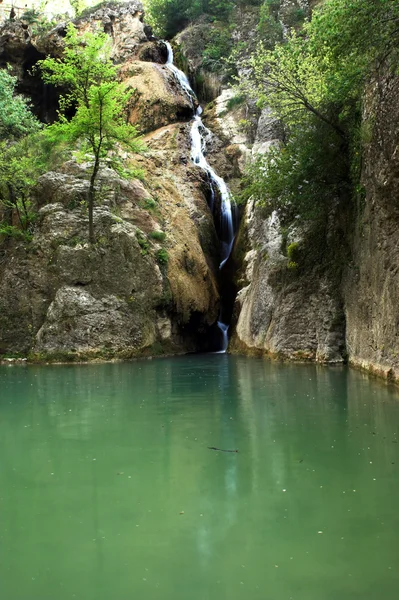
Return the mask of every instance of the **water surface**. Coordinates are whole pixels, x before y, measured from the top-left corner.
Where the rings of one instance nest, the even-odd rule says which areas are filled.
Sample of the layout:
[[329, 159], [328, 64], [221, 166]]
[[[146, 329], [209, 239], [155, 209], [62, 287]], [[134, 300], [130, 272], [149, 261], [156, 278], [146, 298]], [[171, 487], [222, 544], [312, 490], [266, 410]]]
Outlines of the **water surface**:
[[[397, 600], [399, 585], [399, 446], [398, 442], [399, 400], [397, 391], [346, 369], [272, 364], [266, 361], [217, 354], [109, 365], [0, 367], [0, 598], [6, 600], [337, 600]], [[209, 450], [208, 446], [236, 450], [238, 454]]]

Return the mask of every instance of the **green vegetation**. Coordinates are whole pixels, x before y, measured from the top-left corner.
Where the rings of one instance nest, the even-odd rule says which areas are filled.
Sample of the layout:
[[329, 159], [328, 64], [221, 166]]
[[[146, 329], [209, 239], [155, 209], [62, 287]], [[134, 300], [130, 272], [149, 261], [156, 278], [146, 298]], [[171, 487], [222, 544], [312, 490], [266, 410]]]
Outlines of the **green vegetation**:
[[[95, 242], [93, 219], [93, 210], [95, 202], [96, 183], [101, 161], [105, 158], [111, 158], [116, 164], [120, 162], [116, 148], [121, 147], [135, 152], [143, 149], [143, 145], [137, 137], [137, 129], [126, 122], [123, 111], [132, 93], [117, 81], [117, 68], [110, 59], [112, 41], [107, 34], [87, 32], [80, 36], [72, 24], [68, 24], [65, 40], [65, 48], [62, 60], [49, 57], [39, 63], [45, 82], [66, 87], [69, 91], [61, 98], [59, 120], [45, 130], [46, 137], [53, 142], [75, 144], [79, 141], [85, 150], [91, 153], [92, 167], [88, 196], [89, 236], [90, 244]], [[72, 107], [77, 108], [74, 115], [69, 121], [65, 114]]]
[[158, 262], [162, 265], [167, 265], [169, 260], [169, 258], [167, 250], [163, 248], [162, 248], [157, 251], [156, 255]]
[[359, 190], [362, 139], [370, 138], [370, 127], [361, 129], [361, 100], [365, 85], [376, 66], [383, 63], [396, 70], [398, 65], [399, 31], [399, 4], [388, 0], [328, 0], [315, 10], [311, 21], [305, 23], [300, 31], [291, 30], [285, 44], [277, 44], [273, 50], [263, 43], [251, 60], [253, 79], [243, 85], [244, 90], [257, 100], [259, 107], [270, 106], [285, 128], [287, 142], [258, 158], [249, 168], [244, 197], [253, 196], [270, 210], [277, 210], [285, 223], [293, 223], [307, 219], [324, 225], [329, 210], [338, 202], [348, 202]]
[[[136, 128], [126, 122], [124, 111], [131, 94], [117, 79], [117, 69], [110, 60], [111, 40], [105, 33], [86, 33], [80, 35], [70, 23], [65, 39], [65, 49], [62, 60], [49, 57], [39, 62], [38, 66], [45, 82], [63, 88], [65, 93], [60, 102], [59, 121], [45, 128], [33, 115], [27, 101], [16, 93], [16, 79], [6, 69], [0, 70], [0, 235], [27, 240], [31, 239], [32, 227], [37, 212], [34, 200], [34, 191], [40, 175], [55, 167], [74, 150], [91, 162], [91, 174], [88, 195], [89, 233], [90, 242], [94, 244], [93, 210], [97, 193], [96, 184], [101, 162], [105, 159], [122, 176], [144, 178], [144, 172], [139, 169], [128, 169], [122, 163], [119, 151], [124, 148], [134, 152], [142, 150], [144, 146], [138, 137]], [[24, 17], [31, 23], [35, 22], [37, 13], [27, 11]], [[67, 119], [66, 113], [74, 115]]]
[[[2, 221], [0, 225], [0, 233], [14, 238], [30, 240], [32, 229], [36, 214], [33, 200], [34, 190], [40, 175], [61, 162], [63, 155], [63, 148], [54, 148], [46, 139], [43, 133], [29, 135], [12, 144], [0, 142], [0, 214], [2, 214]], [[13, 218], [14, 214], [18, 222]]]
[[265, 1], [260, 8], [259, 20], [257, 28], [258, 35], [260, 39], [267, 48], [272, 49], [277, 42], [281, 42], [283, 38], [283, 28], [279, 16], [280, 3], [278, 2], [273, 3]]
[[229, 56], [233, 46], [233, 43], [230, 30], [223, 25], [214, 25], [209, 36], [209, 40], [203, 54], [203, 66], [208, 70], [214, 72], [223, 70], [225, 60]]
[[158, 230], [154, 230], [156, 231], [153, 231], [149, 234], [152, 239], [157, 241], [161, 242], [165, 241], [166, 237], [166, 233], [162, 231]]
[[149, 242], [147, 238], [144, 233], [139, 230], [136, 233], [136, 238], [138, 242], [141, 249], [141, 254], [144, 256], [148, 254], [150, 246]]
[[[229, 26], [232, 22], [232, 17], [237, 9], [245, 11], [248, 5], [258, 5], [262, 3], [262, 0], [252, 0], [244, 2], [243, 0], [146, 0], [145, 4], [147, 18], [158, 34], [163, 37], [171, 38], [194, 19], [204, 15], [208, 17], [210, 22], [214, 22], [223, 28]], [[217, 47], [221, 43], [215, 42]]]
[[[43, 165], [49, 155], [43, 146], [43, 138], [39, 133], [41, 125], [31, 112], [27, 101], [15, 93], [16, 78], [11, 76], [7, 70], [0, 70], [0, 235], [20, 239], [29, 239], [31, 235], [31, 225], [33, 220], [32, 201], [32, 190], [39, 176], [43, 172]], [[15, 213], [16, 221], [12, 219]]]
[[31, 112], [27, 101], [23, 97], [16, 94], [16, 78], [11, 75], [7, 69], [0, 69], [0, 140], [15, 140], [40, 129], [41, 125]]
[[245, 101], [245, 96], [242, 94], [236, 94], [236, 95], [232, 97], [227, 101], [226, 106], [227, 110], [230, 111], [237, 107], [242, 105]]

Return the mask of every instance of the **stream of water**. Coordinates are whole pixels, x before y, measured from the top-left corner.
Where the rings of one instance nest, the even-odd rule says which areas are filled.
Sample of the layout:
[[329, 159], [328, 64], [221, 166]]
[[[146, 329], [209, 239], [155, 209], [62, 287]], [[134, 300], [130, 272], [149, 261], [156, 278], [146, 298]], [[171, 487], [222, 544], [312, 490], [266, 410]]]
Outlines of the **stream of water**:
[[[193, 120], [191, 128], [191, 158], [194, 164], [203, 170], [207, 175], [210, 185], [211, 190], [210, 209], [214, 211], [214, 204], [216, 192], [219, 194], [220, 202], [220, 215], [221, 221], [219, 229], [220, 233], [221, 253], [221, 261], [219, 267], [221, 271], [229, 258], [233, 247], [235, 236], [235, 228], [234, 224], [231, 194], [225, 181], [215, 171], [209, 163], [206, 157], [206, 140], [211, 138], [212, 134], [205, 126], [201, 117], [203, 111], [200, 105], [196, 110], [193, 102], [196, 98], [195, 94], [186, 75], [174, 65], [174, 61], [173, 50], [169, 42], [165, 42], [167, 48], [168, 54], [166, 66], [174, 75], [179, 82], [183, 90], [189, 97], [193, 106]], [[222, 345], [221, 352], [226, 352], [228, 345], [228, 336], [229, 324], [222, 321], [222, 310], [217, 324], [222, 336]]]

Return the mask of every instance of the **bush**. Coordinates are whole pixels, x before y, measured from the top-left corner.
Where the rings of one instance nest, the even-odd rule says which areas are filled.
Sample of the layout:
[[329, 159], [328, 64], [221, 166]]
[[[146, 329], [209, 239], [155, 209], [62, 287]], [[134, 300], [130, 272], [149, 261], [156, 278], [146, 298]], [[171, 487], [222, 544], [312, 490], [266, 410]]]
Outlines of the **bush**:
[[166, 237], [166, 236], [165, 232], [158, 230], [154, 230], [156, 231], [153, 231], [149, 234], [152, 239], [158, 241], [162, 242], [165, 241]]
[[237, 107], [242, 105], [245, 101], [245, 96], [242, 94], [237, 94], [228, 100], [226, 106], [227, 110], [230, 111]]
[[283, 19], [285, 24], [289, 27], [298, 27], [303, 24], [307, 15], [305, 10], [301, 8], [297, 7], [291, 7], [285, 14]]
[[162, 265], [167, 265], [169, 258], [167, 251], [163, 248], [157, 251], [156, 255], [158, 262]]
[[[327, 0], [314, 10], [312, 20], [305, 23], [300, 33], [292, 29], [285, 44], [277, 44], [272, 51], [265, 43], [260, 45], [251, 62], [253, 81], [245, 88], [257, 101], [259, 107], [269, 106], [283, 125], [288, 142], [273, 150], [267, 155], [258, 157], [249, 168], [245, 183], [244, 198], [254, 197], [270, 211], [277, 210], [284, 224], [306, 220], [325, 226], [328, 213], [339, 203], [341, 207], [352, 197], [362, 193], [360, 186], [361, 156], [362, 141], [370, 139], [372, 126], [361, 129], [361, 105], [364, 86], [378, 63], [382, 60], [397, 72], [399, 61], [399, 3], [385, 0], [358, 0], [352, 3], [345, 0]], [[267, 1], [264, 9], [266, 22], [270, 24], [272, 2]], [[294, 25], [305, 16], [298, 8], [291, 13]]]
[[260, 40], [262, 40], [266, 47], [272, 49], [277, 42], [281, 42], [283, 38], [283, 28], [278, 16], [279, 4], [275, 10], [275, 5], [267, 2], [261, 6], [260, 10], [259, 21], [257, 29]]
[[229, 30], [224, 27], [219, 25], [212, 28], [210, 36], [210, 40], [207, 44], [203, 54], [203, 66], [210, 71], [216, 71], [223, 69], [224, 61], [228, 59], [232, 48], [232, 38]]
[[25, 11], [20, 19], [31, 25], [38, 22], [40, 18], [40, 13], [36, 10], [33, 8]]
[[14, 226], [8, 225], [0, 222], [0, 237], [2, 235], [16, 239], [27, 241], [31, 241], [32, 237], [31, 233], [27, 231], [24, 231]]
[[290, 139], [284, 146], [272, 148], [268, 154], [258, 156], [248, 169], [245, 179], [244, 200], [252, 196], [271, 213], [274, 209], [278, 211], [283, 221], [289, 223], [296, 220], [317, 219], [325, 213], [326, 206], [344, 194], [350, 187], [348, 156], [343, 145], [343, 141], [328, 125], [310, 118], [303, 126], [292, 131]]

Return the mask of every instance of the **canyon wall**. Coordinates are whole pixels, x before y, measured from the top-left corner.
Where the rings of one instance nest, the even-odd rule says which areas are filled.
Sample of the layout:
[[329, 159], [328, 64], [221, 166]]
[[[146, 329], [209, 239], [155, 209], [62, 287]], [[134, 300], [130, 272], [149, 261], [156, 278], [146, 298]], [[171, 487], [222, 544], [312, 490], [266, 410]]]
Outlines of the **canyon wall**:
[[[106, 5], [75, 22], [79, 30], [102, 28], [112, 34], [114, 60], [121, 65], [120, 76], [135, 92], [128, 110], [128, 120], [140, 126], [147, 150], [142, 154], [125, 156], [125, 165], [138, 174], [125, 180], [104, 164], [98, 180], [94, 221], [96, 245], [88, 243], [88, 219], [86, 203], [91, 164], [70, 160], [55, 172], [46, 173], [40, 179], [35, 194], [37, 216], [31, 241], [27, 243], [13, 239], [2, 239], [0, 254], [0, 354], [24, 355], [43, 360], [83, 360], [95, 358], [120, 358], [167, 353], [181, 353], [209, 349], [210, 330], [216, 322], [219, 311], [219, 296], [217, 279], [218, 243], [212, 216], [207, 205], [207, 186], [200, 171], [190, 163], [190, 131], [188, 123], [193, 111], [192, 104], [164, 64], [167, 52], [163, 43], [155, 41], [142, 21], [143, 12], [140, 3], [133, 2], [126, 5]], [[26, 73], [25, 57], [40, 57], [49, 51], [55, 56], [61, 55], [65, 25], [60, 24], [43, 38], [35, 39], [22, 22], [9, 22], [0, 31], [0, 62], [14, 57], [13, 69], [19, 78], [21, 90], [34, 89], [33, 97], [40, 96], [42, 87]]]

